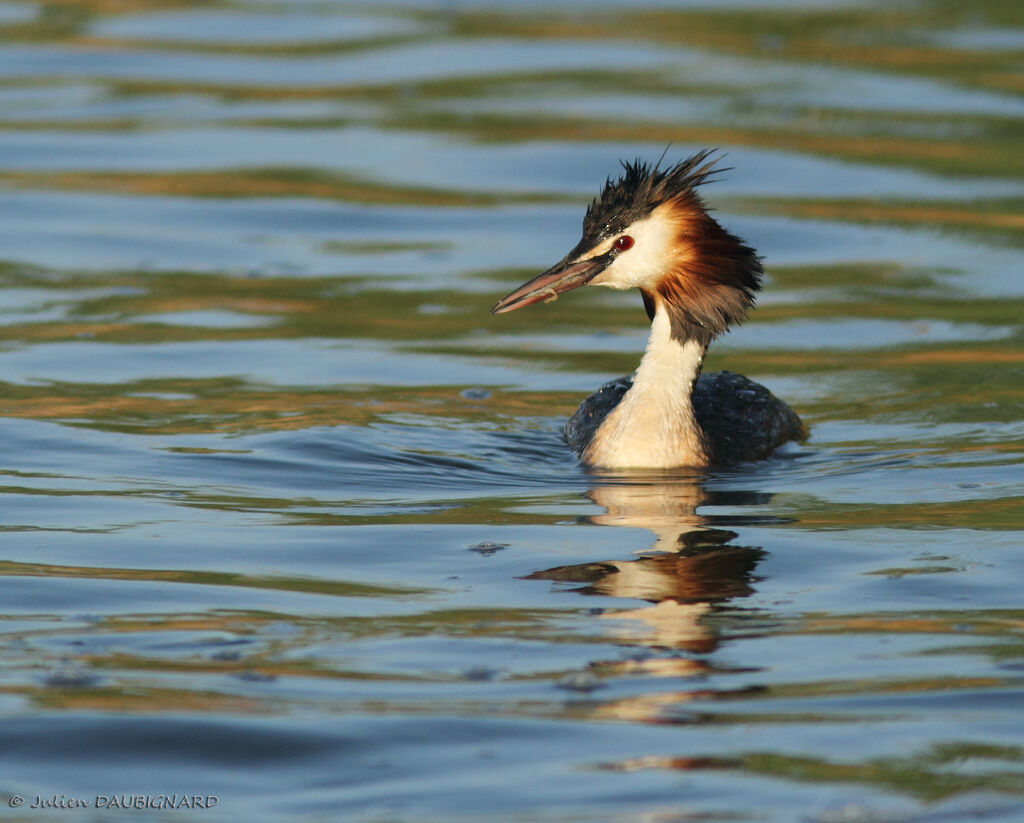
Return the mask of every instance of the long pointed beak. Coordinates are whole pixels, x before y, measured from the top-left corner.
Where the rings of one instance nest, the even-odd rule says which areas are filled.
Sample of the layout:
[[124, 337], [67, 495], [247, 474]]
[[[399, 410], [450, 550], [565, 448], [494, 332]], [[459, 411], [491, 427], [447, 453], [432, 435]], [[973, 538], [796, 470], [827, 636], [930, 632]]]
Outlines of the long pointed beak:
[[604, 270], [611, 260], [611, 255], [604, 254], [573, 263], [562, 261], [503, 297], [491, 310], [491, 314], [506, 313], [539, 302], [550, 302], [556, 300], [559, 294], [585, 285]]

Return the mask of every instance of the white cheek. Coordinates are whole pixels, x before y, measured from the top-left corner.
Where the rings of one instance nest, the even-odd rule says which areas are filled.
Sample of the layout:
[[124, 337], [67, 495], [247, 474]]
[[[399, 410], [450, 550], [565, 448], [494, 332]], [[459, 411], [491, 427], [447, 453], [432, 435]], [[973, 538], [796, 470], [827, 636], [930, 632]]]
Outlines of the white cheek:
[[617, 289], [627, 289], [644, 286], [652, 286], [668, 271], [675, 255], [677, 241], [678, 226], [655, 213], [648, 217], [629, 226], [623, 233], [633, 238], [635, 244], [629, 250], [620, 252], [614, 261], [590, 283]]

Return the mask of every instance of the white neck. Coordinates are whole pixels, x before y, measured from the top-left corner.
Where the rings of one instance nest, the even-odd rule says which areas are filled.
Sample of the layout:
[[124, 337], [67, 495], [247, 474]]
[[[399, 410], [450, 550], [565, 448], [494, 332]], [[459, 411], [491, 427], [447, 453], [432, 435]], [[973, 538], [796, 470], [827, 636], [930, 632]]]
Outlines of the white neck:
[[693, 340], [681, 342], [672, 337], [670, 319], [663, 305], [657, 306], [646, 351], [635, 374], [632, 386], [598, 428], [582, 457], [586, 464], [608, 468], [667, 468], [685, 466], [705, 466], [709, 462], [703, 434], [694, 416], [691, 397], [693, 386], [699, 374], [706, 346]]

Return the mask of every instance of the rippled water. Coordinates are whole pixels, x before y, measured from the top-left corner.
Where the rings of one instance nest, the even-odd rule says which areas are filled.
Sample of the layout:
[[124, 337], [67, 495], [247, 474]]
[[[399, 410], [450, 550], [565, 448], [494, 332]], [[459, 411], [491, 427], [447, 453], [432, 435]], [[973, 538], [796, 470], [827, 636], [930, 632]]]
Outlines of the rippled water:
[[[107, 819], [95, 802], [160, 805], [158, 795], [215, 797], [205, 811], [131, 810], [132, 820], [587, 821], [1018, 821], [1024, 818], [1024, 161], [1024, 17], [1018, 3], [709, 3], [209, 2], [66, 1], [0, 3], [0, 327], [2, 522], [0, 565], [0, 803], [11, 820]], [[558, 436], [562, 420], [591, 389], [635, 367], [647, 330], [636, 295], [579, 293], [511, 316], [487, 316], [495, 299], [575, 245], [583, 206], [622, 157], [655, 160], [670, 142], [669, 160], [720, 145], [734, 170], [705, 192], [723, 222], [762, 251], [771, 278], [752, 320], [713, 346], [708, 366], [748, 373], [791, 402], [811, 425], [811, 439], [761, 464], [702, 474], [612, 476], [581, 471]], [[75, 810], [31, 806], [90, 802]]]

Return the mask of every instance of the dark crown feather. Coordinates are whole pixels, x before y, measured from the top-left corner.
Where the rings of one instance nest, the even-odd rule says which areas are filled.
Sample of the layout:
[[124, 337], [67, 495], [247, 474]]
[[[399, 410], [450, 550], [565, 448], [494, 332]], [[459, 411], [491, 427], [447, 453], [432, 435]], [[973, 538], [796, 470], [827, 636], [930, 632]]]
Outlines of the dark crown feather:
[[625, 172], [616, 180], [608, 178], [599, 196], [589, 204], [583, 223], [583, 235], [587, 240], [597, 241], [621, 232], [627, 226], [644, 217], [660, 204], [687, 194], [693, 195], [693, 190], [709, 180], [710, 176], [729, 169], [715, 167], [719, 158], [708, 159], [716, 149], [706, 149], [669, 168], [662, 170], [638, 159], [633, 162], [620, 161]]

